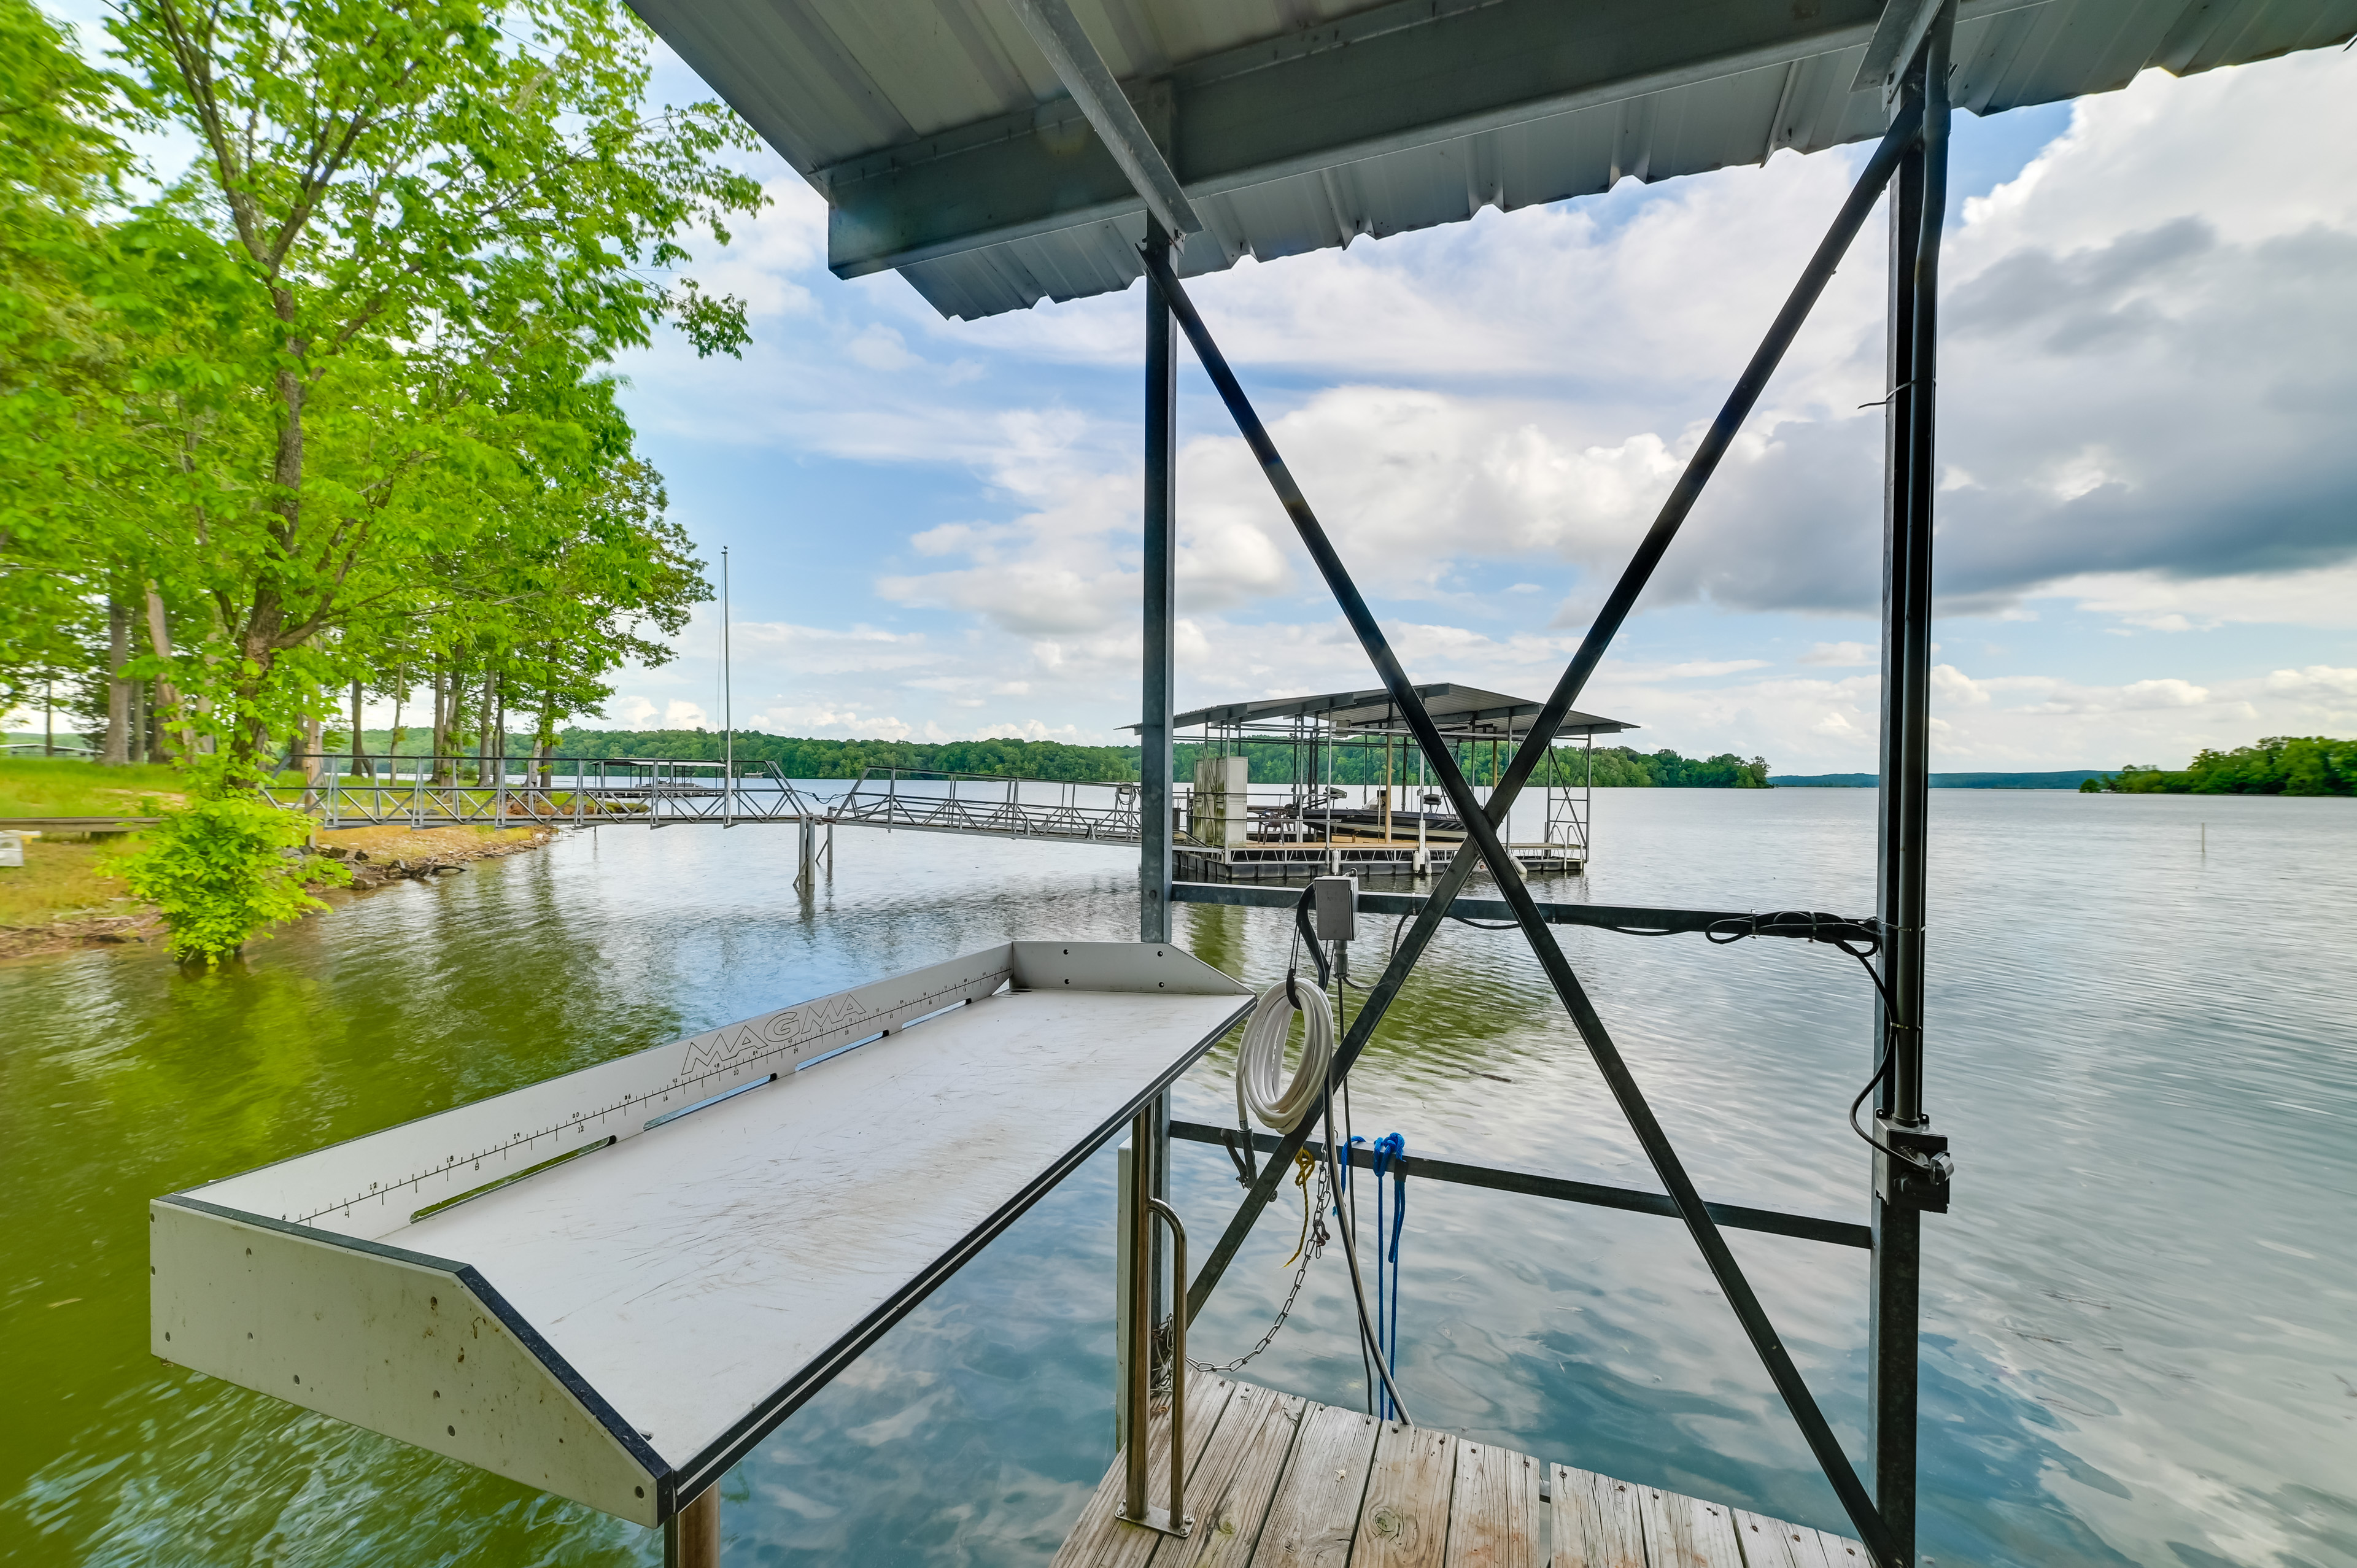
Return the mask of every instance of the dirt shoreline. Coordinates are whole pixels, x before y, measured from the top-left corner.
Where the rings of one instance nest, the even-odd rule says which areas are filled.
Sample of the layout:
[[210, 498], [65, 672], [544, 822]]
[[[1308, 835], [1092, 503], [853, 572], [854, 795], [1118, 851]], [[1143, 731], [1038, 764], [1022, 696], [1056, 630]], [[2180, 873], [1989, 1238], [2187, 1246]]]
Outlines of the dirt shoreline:
[[[462, 871], [468, 862], [502, 857], [545, 845], [557, 836], [553, 827], [531, 825], [501, 829], [463, 827], [415, 830], [396, 826], [380, 826], [316, 832], [312, 841], [317, 852], [345, 863], [354, 874], [350, 887], [323, 890], [334, 908], [339, 896], [369, 892], [404, 881], [426, 881]], [[126, 897], [114, 897], [107, 905], [38, 927], [0, 928], [0, 960], [37, 957], [102, 948], [161, 944], [167, 929], [158, 912]]]

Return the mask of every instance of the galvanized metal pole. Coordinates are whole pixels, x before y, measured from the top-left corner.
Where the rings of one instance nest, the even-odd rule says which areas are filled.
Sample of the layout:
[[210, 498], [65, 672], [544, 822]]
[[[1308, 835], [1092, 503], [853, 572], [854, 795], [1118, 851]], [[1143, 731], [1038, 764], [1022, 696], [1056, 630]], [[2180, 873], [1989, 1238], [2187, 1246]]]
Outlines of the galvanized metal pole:
[[1127, 1244], [1119, 1251], [1128, 1268], [1123, 1283], [1127, 1298], [1125, 1324], [1127, 1331], [1122, 1370], [1125, 1380], [1121, 1409], [1125, 1427], [1122, 1436], [1125, 1463], [1123, 1518], [1140, 1522], [1148, 1518], [1146, 1440], [1150, 1421], [1151, 1377], [1151, 1325], [1154, 1314], [1148, 1266], [1150, 1213], [1147, 1197], [1149, 1179], [1142, 1156], [1154, 1139], [1154, 1119], [1149, 1110], [1132, 1119], [1132, 1156], [1122, 1222]]
[[[1883, 938], [1878, 960], [1891, 1005], [1878, 1003], [1872, 1060], [1885, 1069], [1876, 1100], [1878, 1135], [1886, 1144], [1928, 1155], [1942, 1145], [1928, 1133], [1922, 1096], [1928, 754], [1935, 446], [1937, 273], [1944, 206], [1949, 109], [1946, 88], [1953, 4], [1935, 22], [1904, 86], [1922, 105], [1922, 134], [1892, 179], [1886, 439], [1886, 562], [1884, 580], [1878, 903]], [[1914, 1562], [1917, 1512], [1919, 1339], [1922, 1211], [1945, 1207], [1945, 1182], [1932, 1191], [1918, 1172], [1878, 1149], [1870, 1202], [1874, 1245], [1869, 1308], [1869, 1429], [1875, 1499], [1897, 1561]]]
[[733, 758], [733, 696], [730, 648], [729, 553], [727, 545], [723, 547], [722, 641], [724, 731], [724, 828], [734, 827], [736, 789]]
[[[1145, 486], [1143, 513], [1143, 660], [1141, 695], [1140, 822], [1141, 940], [1151, 943], [1171, 941], [1170, 888], [1172, 862], [1170, 834], [1173, 760], [1174, 667], [1173, 644], [1176, 368], [1175, 334], [1170, 307], [1159, 289], [1146, 288]], [[1167, 260], [1170, 251], [1169, 237], [1149, 220], [1147, 244]]]
[[[1166, 944], [1173, 940], [1171, 908], [1175, 689], [1175, 565], [1176, 331], [1168, 301], [1150, 284], [1146, 287], [1145, 486], [1143, 510], [1143, 661], [1141, 692], [1140, 846], [1141, 940]], [[1156, 1101], [1140, 1124], [1138, 1176], [1145, 1196], [1168, 1202], [1170, 1101], [1167, 1093]], [[1147, 1256], [1147, 1303], [1159, 1303], [1166, 1294], [1168, 1253], [1159, 1229], [1144, 1223], [1142, 1206], [1139, 1242]], [[1166, 263], [1172, 251], [1169, 236], [1150, 218], [1146, 242]]]

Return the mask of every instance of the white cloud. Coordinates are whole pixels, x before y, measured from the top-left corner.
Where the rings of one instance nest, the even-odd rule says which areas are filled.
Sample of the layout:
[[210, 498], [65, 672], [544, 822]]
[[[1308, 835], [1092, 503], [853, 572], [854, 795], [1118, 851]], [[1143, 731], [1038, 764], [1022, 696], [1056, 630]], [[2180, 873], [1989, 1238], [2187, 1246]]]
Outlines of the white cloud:
[[845, 350], [852, 359], [873, 371], [896, 371], [924, 364], [920, 357], [909, 351], [899, 331], [877, 323], [868, 327], [851, 338], [845, 346]]
[[2172, 577], [2157, 572], [2088, 574], [2059, 580], [2042, 591], [2057, 597], [2075, 600], [2083, 611], [2118, 618], [2133, 627], [2159, 631], [2209, 630], [2229, 624], [2274, 624], [2343, 629], [2357, 628], [2357, 564], [2304, 571], [2197, 578]]
[[[2341, 428], [2357, 389], [2357, 105], [2338, 57], [2313, 55], [2176, 81], [2157, 74], [2076, 106], [2072, 131], [2013, 182], [1972, 203], [1947, 252], [1939, 560], [1945, 610], [2079, 626], [2053, 604], [2138, 635], [2245, 624], [2348, 628], [2357, 614], [2357, 448]], [[1856, 152], [1736, 170], [1267, 264], [1247, 263], [1194, 290], [1294, 470], [1418, 676], [1542, 692], [1669, 487], [1848, 183]], [[977, 499], [877, 536], [877, 603], [842, 609], [894, 629], [739, 623], [737, 691], [764, 690], [777, 723], [1100, 736], [1129, 719], [1138, 648], [1137, 292], [980, 323], [939, 323], [898, 279], [825, 280], [823, 206], [796, 182], [780, 182], [778, 203], [720, 263], [690, 269], [781, 321], [725, 381], [675, 351], [648, 357], [633, 412], [702, 440], [970, 475]], [[1882, 223], [1871, 221], [1639, 607], [1869, 614], [1880, 588], [1881, 413], [1855, 406], [1882, 393]], [[1214, 409], [1189, 399], [1178, 474], [1182, 703], [1371, 682], [1254, 459]], [[1943, 757], [2054, 767], [2250, 738], [2251, 725], [2324, 728], [2349, 699], [2307, 668], [2326, 648], [2276, 653], [2296, 689], [2180, 660], [2197, 639], [2125, 645], [2170, 656], [2115, 686], [2075, 681], [2043, 630], [1985, 669], [1952, 660], [1938, 677]], [[1816, 641], [1779, 677], [1738, 639], [1754, 623], [1728, 618], [1695, 646], [1607, 663], [1582, 705], [1641, 720], [1654, 734], [1824, 767], [1869, 765], [1877, 718], [1874, 643]], [[691, 683], [656, 671], [613, 710], [652, 712]]]
[[829, 738], [865, 739], [904, 739], [916, 733], [915, 727], [895, 716], [860, 713], [855, 706], [826, 703], [794, 703], [780, 700], [743, 720], [742, 727], [775, 734]]

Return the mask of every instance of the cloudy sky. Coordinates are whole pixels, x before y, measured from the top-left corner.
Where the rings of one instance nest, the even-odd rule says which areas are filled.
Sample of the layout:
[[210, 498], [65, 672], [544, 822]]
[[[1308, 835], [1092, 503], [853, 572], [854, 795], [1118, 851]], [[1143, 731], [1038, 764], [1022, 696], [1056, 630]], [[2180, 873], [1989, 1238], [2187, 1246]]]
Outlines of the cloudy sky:
[[[1935, 766], [1964, 769], [2182, 763], [2194, 749], [2280, 733], [2357, 732], [2357, 57], [2332, 51], [2177, 81], [2152, 71], [2123, 93], [1958, 124], [1945, 276]], [[629, 404], [681, 518], [713, 562], [731, 550], [736, 722], [780, 734], [942, 738], [998, 735], [1109, 742], [1136, 715], [1142, 291], [966, 324], [941, 320], [897, 274], [841, 283], [825, 271], [823, 204], [780, 160], [766, 161], [773, 208], [688, 271], [751, 302], [757, 342], [742, 360], [697, 361], [675, 340], [630, 360]], [[1670, 182], [1225, 273], [1192, 289], [1415, 675], [1543, 694], [1835, 207], [1863, 153], [1852, 149]], [[1582, 704], [1641, 725], [1641, 745], [1767, 755], [1781, 772], [1875, 766], [1881, 412], [1883, 229], [1878, 218], [1837, 278]], [[1373, 683], [1207, 383], [1181, 349], [1180, 704]], [[670, 665], [624, 672], [608, 724], [717, 724], [717, 611], [700, 617]], [[704, 96], [701, 84], [666, 55], [658, 95]]]

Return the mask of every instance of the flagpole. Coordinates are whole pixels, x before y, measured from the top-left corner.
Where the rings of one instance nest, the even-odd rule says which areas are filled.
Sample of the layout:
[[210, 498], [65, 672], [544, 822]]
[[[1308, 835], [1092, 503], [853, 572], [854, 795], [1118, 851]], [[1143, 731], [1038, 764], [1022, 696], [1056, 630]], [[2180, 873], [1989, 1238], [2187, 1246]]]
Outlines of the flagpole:
[[730, 653], [729, 548], [723, 546], [723, 695], [724, 715], [725, 826], [733, 826], [736, 790], [733, 763], [733, 716]]

